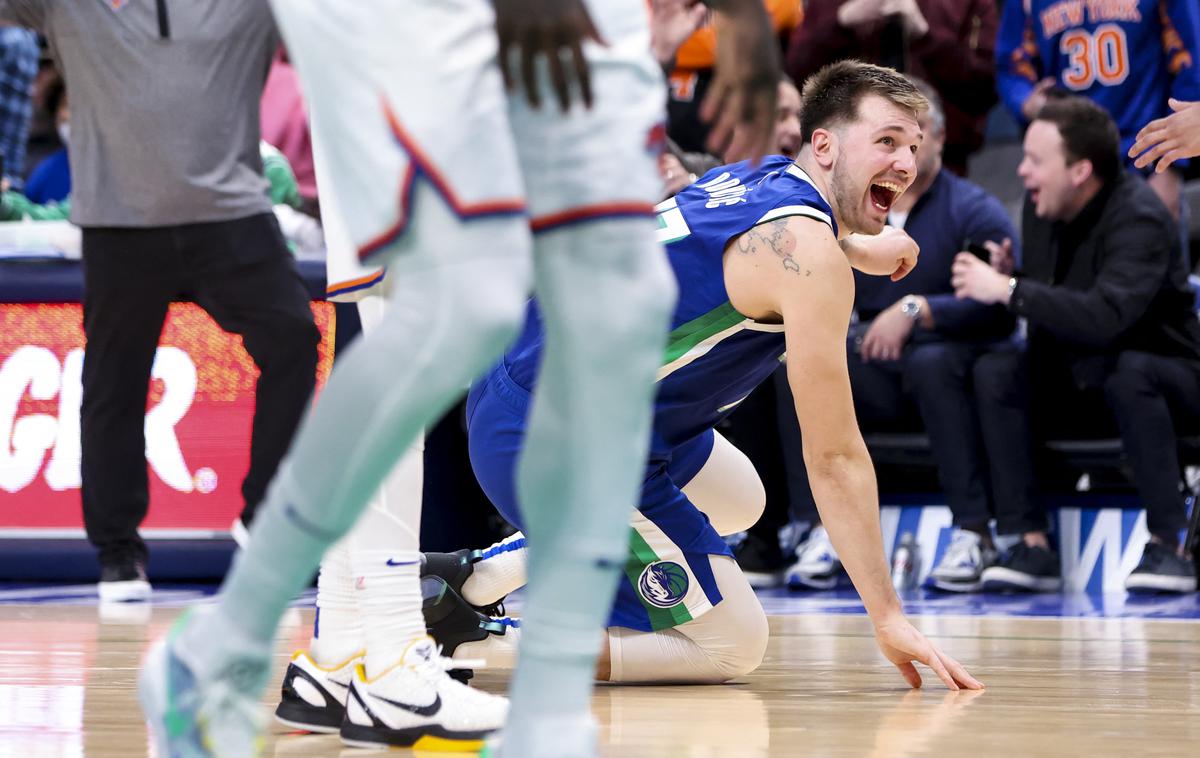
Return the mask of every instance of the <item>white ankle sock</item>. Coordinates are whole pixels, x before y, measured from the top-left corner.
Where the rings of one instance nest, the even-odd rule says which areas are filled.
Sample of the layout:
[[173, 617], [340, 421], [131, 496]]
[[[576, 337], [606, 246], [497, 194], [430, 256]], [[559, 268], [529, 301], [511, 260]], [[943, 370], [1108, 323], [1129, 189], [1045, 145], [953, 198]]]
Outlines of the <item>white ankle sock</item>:
[[363, 629], [358, 607], [347, 540], [344, 539], [331, 548], [322, 561], [317, 587], [317, 610], [309, 653], [317, 664], [326, 667], [337, 665], [360, 653], [364, 647]]
[[368, 677], [375, 676], [399, 660], [409, 642], [414, 638], [425, 634], [419, 574], [420, 556], [417, 550], [373, 550], [356, 549], [350, 561], [357, 579], [357, 600], [366, 623], [363, 631], [366, 642], [366, 665]]
[[472, 575], [463, 584], [463, 598], [473, 605], [482, 606], [490, 605], [526, 584], [526, 568], [527, 556], [525, 535], [520, 532], [516, 533], [482, 551], [482, 558], [474, 564]]

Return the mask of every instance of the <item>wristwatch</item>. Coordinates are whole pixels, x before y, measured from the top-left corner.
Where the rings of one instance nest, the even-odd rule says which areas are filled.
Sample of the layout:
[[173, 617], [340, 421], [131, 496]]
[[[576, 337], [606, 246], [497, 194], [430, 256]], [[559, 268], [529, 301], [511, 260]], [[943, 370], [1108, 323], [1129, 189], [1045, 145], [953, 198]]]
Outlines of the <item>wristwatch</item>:
[[922, 304], [921, 299], [911, 294], [905, 296], [900, 302], [900, 309], [903, 314], [907, 316], [915, 322], [921, 319], [922, 311]]

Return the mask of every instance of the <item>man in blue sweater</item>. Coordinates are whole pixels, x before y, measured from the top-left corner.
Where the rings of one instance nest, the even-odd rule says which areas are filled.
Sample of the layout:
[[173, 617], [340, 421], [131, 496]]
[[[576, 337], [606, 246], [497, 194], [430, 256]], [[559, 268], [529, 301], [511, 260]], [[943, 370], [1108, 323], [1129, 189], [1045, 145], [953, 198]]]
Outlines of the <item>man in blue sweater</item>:
[[[939, 98], [928, 84], [918, 81], [918, 87], [932, 104], [920, 123], [926, 138], [918, 151], [918, 175], [912, 186], [889, 210], [888, 224], [904, 229], [921, 246], [922, 264], [901, 282], [856, 275], [855, 308], [860, 321], [849, 331], [849, 367], [857, 416], [864, 429], [912, 428], [921, 424], [927, 430], [956, 528], [950, 549], [931, 575], [931, 581], [948, 591], [977, 589], [981, 571], [996, 558], [988, 532], [990, 494], [973, 393], [973, 369], [976, 359], [994, 343], [1009, 338], [1016, 322], [1004, 309], [955, 297], [949, 275], [955, 255], [971, 246], [1017, 238], [1012, 222], [1001, 203], [981, 188], [943, 168], [944, 116]], [[798, 561], [787, 574], [792, 587], [829, 588], [838, 582], [841, 565], [823, 528], [818, 525], [798, 551]], [[780, 414], [792, 502], [802, 511], [811, 496], [800, 450], [799, 428]]]

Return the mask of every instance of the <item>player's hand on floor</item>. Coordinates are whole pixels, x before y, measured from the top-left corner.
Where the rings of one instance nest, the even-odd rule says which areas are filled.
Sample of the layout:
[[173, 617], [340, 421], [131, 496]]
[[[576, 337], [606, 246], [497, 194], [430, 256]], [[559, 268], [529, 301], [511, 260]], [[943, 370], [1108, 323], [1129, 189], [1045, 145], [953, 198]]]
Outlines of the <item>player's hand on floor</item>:
[[760, 158], [772, 148], [778, 86], [781, 76], [778, 45], [762, 2], [721, 3], [716, 19], [718, 45], [714, 77], [700, 111], [701, 119], [711, 125], [707, 144], [709, 151], [729, 162]]
[[582, 0], [494, 0], [499, 47], [498, 58], [507, 89], [514, 90], [518, 75], [530, 105], [535, 108], [541, 108], [541, 93], [538, 86], [535, 62], [540, 55], [546, 58], [555, 95], [562, 110], [567, 110], [572, 101], [572, 90], [568, 72], [578, 85], [580, 97], [588, 108], [593, 102], [589, 67], [583, 52], [583, 42], [589, 40], [604, 44]]
[[877, 643], [886, 658], [899, 669], [902, 675], [911, 687], [918, 688], [923, 682], [914, 664], [914, 660], [930, 667], [950, 690], [969, 689], [976, 690], [985, 688], [983, 684], [970, 675], [964, 667], [950, 656], [942, 652], [906, 619], [900, 618], [876, 626], [875, 631]]

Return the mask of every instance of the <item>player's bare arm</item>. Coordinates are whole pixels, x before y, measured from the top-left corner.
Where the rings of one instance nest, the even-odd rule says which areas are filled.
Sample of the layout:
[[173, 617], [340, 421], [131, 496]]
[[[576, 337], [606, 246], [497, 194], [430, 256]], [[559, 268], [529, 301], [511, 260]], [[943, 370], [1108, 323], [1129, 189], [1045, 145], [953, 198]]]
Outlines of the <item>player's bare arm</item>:
[[555, 95], [562, 110], [567, 110], [572, 100], [572, 89], [569, 79], [573, 78], [577, 84], [582, 102], [589, 108], [593, 102], [589, 68], [583, 52], [583, 43], [588, 40], [604, 44], [582, 0], [494, 0], [499, 47], [499, 63], [508, 89], [514, 90], [518, 76], [530, 105], [535, 108], [541, 107], [541, 94], [536, 75], [536, 60], [540, 55], [546, 58]]
[[748, 158], [757, 159], [768, 151], [773, 131], [778, 84], [781, 74], [778, 45], [763, 3], [759, 0], [704, 0], [705, 4], [717, 11], [716, 20], [718, 44], [714, 78], [700, 111], [701, 118], [712, 125], [708, 140], [709, 151], [731, 162]]
[[840, 244], [851, 266], [864, 273], [871, 275], [889, 276], [892, 281], [898, 281], [908, 275], [917, 265], [919, 254], [919, 246], [906, 232], [894, 227], [886, 226], [878, 235], [851, 234], [840, 240]]
[[852, 312], [854, 286], [851, 266], [828, 226], [806, 217], [794, 217], [757, 226], [732, 241], [726, 254], [726, 281], [732, 303], [742, 312], [758, 319], [781, 315], [785, 328], [789, 382], [802, 390], [794, 393], [797, 416], [803, 433], [805, 459], [814, 496], [824, 524], [872, 620], [881, 650], [914, 688], [922, 683], [913, 661], [928, 665], [951, 690], [983, 687], [959, 663], [939, 650], [907, 621], [892, 587], [885, 558], [879, 520], [877, 486], [872, 464], [858, 428], [851, 395], [846, 354], [846, 332]]

